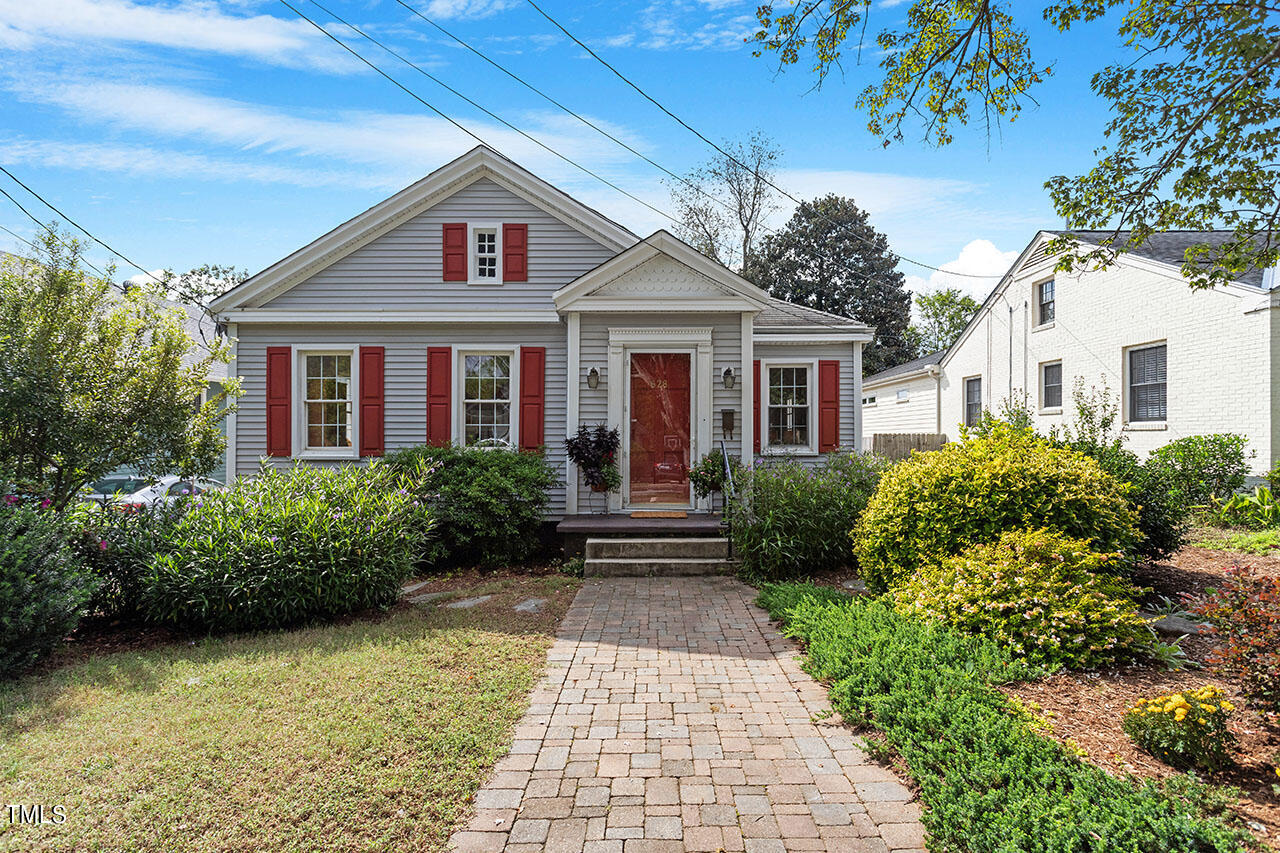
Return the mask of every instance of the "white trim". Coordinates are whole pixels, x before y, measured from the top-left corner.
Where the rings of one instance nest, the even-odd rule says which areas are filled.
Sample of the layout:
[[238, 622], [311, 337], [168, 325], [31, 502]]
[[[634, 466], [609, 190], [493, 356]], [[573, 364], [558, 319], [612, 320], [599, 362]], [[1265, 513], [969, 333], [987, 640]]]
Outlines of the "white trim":
[[[225, 418], [226, 430], [226, 443], [225, 452], [226, 458], [224, 478], [227, 485], [231, 485], [238, 476], [237, 442], [237, 432], [238, 426], [236, 401], [228, 399], [227, 404], [231, 407]], [[229, 343], [230, 353], [227, 369], [227, 375], [224, 386], [238, 377], [238, 324], [232, 323], [226, 326], [226, 335]]]
[[[291, 350], [292, 395], [291, 458], [313, 460], [359, 460], [359, 344], [327, 344], [305, 343], [292, 345]], [[351, 374], [348, 385], [351, 408], [350, 423], [351, 447], [347, 449], [339, 448], [308, 448], [306, 441], [306, 396], [305, 391], [306, 373], [303, 360], [307, 355], [344, 355], [349, 355], [351, 362]]]
[[857, 341], [853, 345], [853, 363], [852, 367], [854, 383], [853, 406], [853, 451], [861, 453], [864, 428], [864, 421], [861, 403], [863, 395], [862, 375], [863, 371], [863, 349], [866, 344]]
[[[761, 408], [761, 453], [765, 456], [819, 456], [817, 434], [819, 427], [816, 395], [817, 389], [818, 358], [761, 358], [761, 381], [762, 385]], [[788, 445], [770, 446], [769, 441], [769, 368], [787, 368], [801, 367], [806, 369], [808, 421], [808, 442], [806, 446]]]
[[[465, 355], [505, 355], [509, 356], [509, 448], [519, 449], [519, 416], [520, 346], [495, 346], [491, 344], [461, 344], [452, 346], [453, 383], [452, 390], [453, 410], [452, 414], [451, 437], [454, 444], [465, 448]], [[509, 449], [490, 444], [492, 449]]]
[[[1122, 369], [1121, 375], [1123, 383], [1121, 399], [1121, 417], [1122, 429], [1145, 430], [1164, 430], [1168, 420], [1169, 398], [1169, 377], [1168, 360], [1169, 350], [1167, 338], [1121, 347]], [[1156, 347], [1164, 347], [1166, 354], [1165, 402], [1166, 414], [1164, 421], [1150, 420], [1131, 421], [1131, 394], [1132, 390], [1131, 371], [1131, 353]]]
[[[468, 243], [467, 252], [468, 276], [467, 284], [473, 286], [501, 286], [503, 282], [503, 233], [504, 223], [500, 222], [480, 221], [480, 222], [466, 222]], [[478, 274], [478, 255], [475, 237], [477, 231], [493, 231], [495, 239], [496, 259], [495, 278], [481, 278]]]
[[465, 324], [560, 323], [561, 317], [556, 311], [503, 311], [487, 312], [482, 310], [462, 311], [339, 311], [320, 310], [302, 311], [277, 308], [224, 311], [220, 316], [230, 323], [415, 323]]
[[[986, 397], [988, 390], [983, 373], [963, 376], [960, 381], [960, 388], [962, 401], [961, 408], [961, 425], [967, 428], [972, 428], [981, 422], [983, 412], [987, 410]], [[980, 397], [979, 401], [980, 407], [977, 423], [969, 424], [967, 411], [968, 401], [968, 383], [976, 379], [979, 383]]]
[[740, 441], [741, 457], [745, 467], [752, 468], [754, 461], [754, 439], [758, 426], [754, 422], [754, 337], [752, 333], [754, 316], [754, 312], [743, 312], [741, 316], [741, 341], [742, 367], [739, 374], [742, 383], [741, 402], [742, 411]]
[[[567, 397], [566, 438], [574, 435], [579, 427], [580, 415], [580, 389], [582, 378], [580, 347], [580, 316], [577, 312], [567, 315], [567, 363], [566, 367]], [[566, 514], [573, 515], [578, 513], [578, 481], [576, 465], [566, 457]]]
[[653, 310], [654, 298], [640, 296], [628, 299], [591, 297], [592, 293], [654, 257], [664, 255], [702, 275], [725, 290], [724, 298], [707, 299], [701, 296], [685, 299], [663, 296], [661, 310], [712, 310], [727, 311], [758, 310], [769, 303], [767, 293], [722, 265], [709, 259], [665, 230], [659, 230], [570, 282], [552, 294], [557, 310], [602, 310], [606, 311]]
[[1037, 363], [1037, 376], [1038, 388], [1037, 409], [1040, 414], [1045, 415], [1061, 414], [1063, 410], [1062, 401], [1065, 397], [1065, 382], [1066, 376], [1064, 370], [1060, 370], [1059, 387], [1060, 403], [1056, 406], [1045, 406], [1045, 385], [1044, 374], [1045, 368], [1057, 364], [1061, 369], [1063, 365], [1063, 358], [1053, 358]]
[[835, 334], [825, 333], [812, 335], [796, 334], [753, 334], [753, 340], [759, 344], [822, 345], [827, 344], [870, 343], [875, 335], [869, 332], [851, 332], [846, 334]]
[[211, 303], [212, 310], [218, 315], [251, 302], [261, 303], [286, 290], [465, 187], [483, 178], [490, 179], [613, 251], [621, 251], [638, 239], [631, 232], [482, 144], [337, 227], [257, 274]]
[[683, 344], [704, 344], [710, 346], [712, 339], [712, 327], [642, 327], [626, 328], [608, 327], [609, 342], [611, 346], [617, 341], [630, 345], [638, 344], [653, 345], [662, 345], [677, 341]]

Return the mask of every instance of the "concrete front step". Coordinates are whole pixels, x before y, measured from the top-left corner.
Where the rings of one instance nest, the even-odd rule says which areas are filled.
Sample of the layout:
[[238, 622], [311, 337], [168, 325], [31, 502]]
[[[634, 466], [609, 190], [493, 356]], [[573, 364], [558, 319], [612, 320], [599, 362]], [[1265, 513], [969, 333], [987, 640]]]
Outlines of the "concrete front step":
[[721, 537], [638, 537], [634, 538], [593, 538], [586, 541], [585, 559], [654, 559], [658, 558], [693, 559], [728, 559], [730, 552], [728, 539]]
[[738, 563], [722, 558], [682, 558], [661, 557], [657, 558], [589, 558], [585, 561], [584, 572], [585, 577], [614, 577], [685, 576], [727, 574], [736, 571]]

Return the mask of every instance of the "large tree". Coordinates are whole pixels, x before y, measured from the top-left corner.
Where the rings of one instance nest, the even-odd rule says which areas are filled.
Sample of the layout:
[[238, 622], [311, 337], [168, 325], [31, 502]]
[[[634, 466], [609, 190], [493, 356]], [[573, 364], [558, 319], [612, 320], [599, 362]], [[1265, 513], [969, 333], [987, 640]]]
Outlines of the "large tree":
[[854, 318], [876, 328], [876, 341], [864, 351], [864, 371], [869, 374], [911, 359], [914, 355], [905, 337], [910, 316], [910, 295], [904, 288], [904, 277], [897, 267], [897, 257], [890, 252], [886, 236], [872, 228], [867, 215], [850, 199], [831, 194], [821, 198], [801, 203], [783, 229], [766, 237], [759, 252], [753, 255], [743, 275], [777, 298], [844, 317]]
[[235, 382], [223, 393], [199, 402], [212, 361], [226, 359], [226, 345], [214, 341], [203, 355], [192, 354], [195, 344], [185, 331], [185, 313], [165, 304], [158, 291], [145, 286], [117, 287], [108, 278], [92, 278], [81, 269], [79, 244], [50, 230], [41, 237], [36, 259], [6, 258], [0, 266], [0, 480], [47, 498], [60, 508], [73, 500], [83, 485], [123, 465], [134, 465], [145, 475], [202, 475], [215, 467], [226, 443], [218, 429], [225, 393], [236, 394]]
[[907, 337], [917, 357], [950, 347], [963, 331], [971, 318], [980, 306], [976, 300], [956, 288], [946, 288], [930, 293], [919, 293], [915, 295], [916, 318], [908, 328]]
[[[1086, 250], [1066, 235], [1053, 248], [1066, 252], [1060, 268], [1109, 263], [1119, 251], [1135, 248], [1160, 231], [1227, 229], [1234, 233], [1225, 244], [1198, 243], [1187, 250], [1183, 269], [1194, 287], [1208, 287], [1280, 261], [1280, 3], [1271, 0], [1219, 3], [1196, 0], [1065, 0], [1041, 8], [1044, 19], [1063, 32], [1123, 10], [1117, 36], [1135, 52], [1131, 60], [1103, 67], [1092, 77], [1092, 89], [1110, 105], [1111, 116], [1095, 167], [1085, 175], [1052, 177], [1046, 184], [1055, 208], [1071, 228], [1110, 229], [1114, 232], [1102, 249]], [[980, 118], [989, 131], [998, 121], [1013, 121], [1053, 68], [1035, 59], [1024, 23], [1029, 4], [983, 0], [912, 0], [902, 24], [882, 29], [876, 39], [881, 74], [862, 90], [856, 105], [867, 114], [869, 130], [889, 146], [914, 128], [932, 144], [947, 145], [957, 128]], [[783, 68], [806, 60], [819, 85], [852, 48], [860, 52], [874, 14], [902, 15], [865, 0], [801, 0], [777, 15], [771, 2], [758, 7], [757, 55], [772, 53]], [[1081, 51], [1098, 36], [1081, 34]]]
[[769, 184], [776, 183], [774, 169], [783, 152], [766, 136], [757, 132], [745, 141], [727, 142], [721, 146], [725, 154], [719, 153], [693, 169], [681, 179], [666, 182], [679, 220], [679, 236], [707, 256], [734, 270], [742, 271], [757, 248], [764, 219], [778, 209], [777, 194]]

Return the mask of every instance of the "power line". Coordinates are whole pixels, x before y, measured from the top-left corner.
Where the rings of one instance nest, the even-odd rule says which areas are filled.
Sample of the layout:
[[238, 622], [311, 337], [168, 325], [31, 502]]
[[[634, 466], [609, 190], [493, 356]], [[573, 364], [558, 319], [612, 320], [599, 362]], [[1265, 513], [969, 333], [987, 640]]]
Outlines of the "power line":
[[[160, 284], [165, 283], [149, 271], [130, 259], [122, 253], [117, 251], [68, 216], [43, 197], [2, 165], [0, 165], [0, 172], [2, 172], [64, 220], [72, 225], [112, 254], [120, 258], [130, 265]], [[18, 204], [6, 191], [6, 197]]]
[[[741, 168], [751, 169], [736, 157], [681, 118], [624, 75], [569, 31], [545, 11], [533, 0], [526, 0], [534, 9], [575, 43], [621, 80], [664, 113], [690, 132]], [[893, 256], [916, 266], [946, 274], [969, 278], [984, 279], [999, 279], [1001, 275], [979, 275], [949, 271], [908, 257], [895, 252], [889, 252]], [[762, 175], [761, 181], [797, 205], [803, 204], [802, 200]], [[819, 213], [832, 224], [843, 228], [856, 239], [874, 248], [874, 244], [832, 219]]]
[[[11, 202], [40, 228], [48, 230], [48, 225], [42, 222], [30, 212], [8, 192], [0, 186], [0, 193]], [[106, 280], [106, 274], [99, 268], [82, 256], [79, 260], [99, 275], [102, 279]], [[39, 247], [33, 242], [21, 237], [7, 228], [2, 229], [8, 233], [26, 244], [36, 251], [40, 251]], [[50, 229], [50, 232], [58, 242], [69, 249], [75, 249], [55, 232]]]

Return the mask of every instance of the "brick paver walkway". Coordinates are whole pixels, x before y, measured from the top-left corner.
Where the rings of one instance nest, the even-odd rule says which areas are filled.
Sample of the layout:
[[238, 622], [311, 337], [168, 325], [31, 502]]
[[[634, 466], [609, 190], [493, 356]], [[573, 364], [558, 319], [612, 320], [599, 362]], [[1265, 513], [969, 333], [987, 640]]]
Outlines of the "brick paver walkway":
[[471, 824], [451, 838], [459, 853], [535, 853], [674, 853], [678, 851], [918, 851], [925, 848], [918, 807], [892, 772], [869, 761], [855, 736], [831, 716], [825, 690], [797, 667], [794, 644], [779, 635], [764, 612], [753, 605], [754, 591], [734, 579], [714, 578], [631, 578], [588, 581], [577, 595], [549, 655], [549, 672], [533, 694], [530, 709], [516, 730], [513, 747], [477, 795]]

